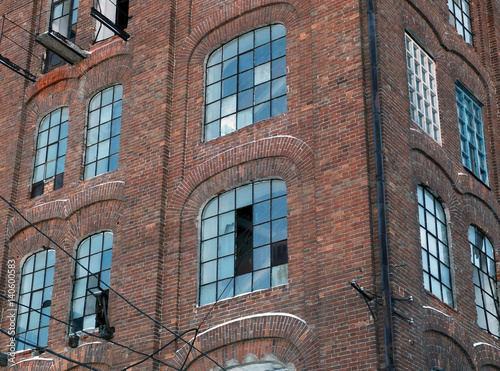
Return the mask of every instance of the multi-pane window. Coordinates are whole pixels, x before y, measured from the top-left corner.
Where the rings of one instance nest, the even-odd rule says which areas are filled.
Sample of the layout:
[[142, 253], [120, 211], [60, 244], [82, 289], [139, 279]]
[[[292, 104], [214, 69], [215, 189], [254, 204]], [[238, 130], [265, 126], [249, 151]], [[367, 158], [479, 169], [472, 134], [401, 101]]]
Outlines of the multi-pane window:
[[[52, 2], [50, 26], [50, 29], [60, 34], [70, 41], [75, 42], [77, 30], [77, 24], [79, 0], [53, 0]], [[67, 62], [51, 50], [47, 48], [46, 58], [45, 73], [57, 67], [64, 65]]]
[[89, 107], [85, 161], [84, 180], [96, 176], [114, 170], [118, 168], [118, 157], [121, 126], [122, 96], [122, 85], [117, 85], [104, 90], [97, 94], [90, 102]]
[[406, 50], [409, 88], [410, 106], [412, 120], [416, 123], [435, 140], [439, 143], [441, 140], [438, 103], [437, 96], [435, 62], [409, 35], [406, 35]]
[[448, 242], [446, 218], [443, 208], [440, 203], [428, 190], [419, 185], [417, 190], [419, 207], [420, 237], [421, 243], [424, 285], [427, 290], [431, 292], [448, 305], [453, 306], [453, 300], [451, 280], [449, 248]]
[[473, 279], [475, 291], [475, 299], [479, 326], [498, 338], [500, 337], [499, 311], [495, 258], [493, 248], [491, 243], [480, 230], [470, 225], [469, 232], [469, 239], [471, 251], [471, 261], [473, 265]]
[[85, 329], [93, 329], [98, 327], [102, 323], [100, 318], [107, 310], [107, 301], [109, 292], [111, 263], [112, 256], [113, 234], [110, 232], [101, 232], [90, 237], [81, 242], [77, 250], [77, 263], [75, 269], [75, 277], [72, 298], [72, 316], [70, 332], [76, 332]]
[[27, 344], [20, 341], [16, 342], [16, 350], [30, 349], [34, 347], [42, 347], [47, 346], [49, 326], [49, 320], [53, 283], [55, 259], [55, 254], [54, 250], [46, 250], [37, 253], [28, 258], [23, 265], [22, 270], [19, 300], [16, 329], [16, 336]]
[[206, 71], [205, 108], [205, 141], [209, 140], [232, 132], [249, 125], [287, 111], [286, 90], [286, 30], [283, 25], [277, 24], [257, 29], [232, 40], [213, 52], [208, 59]]
[[54, 190], [63, 187], [63, 180], [67, 142], [69, 111], [67, 107], [63, 107], [56, 110], [44, 117], [39, 126], [38, 134], [36, 144], [36, 149], [32, 187], [32, 198], [44, 192], [44, 184], [50, 181], [54, 180]]
[[240, 294], [288, 283], [287, 211], [287, 194], [285, 182], [278, 180], [268, 180], [245, 185], [217, 196], [206, 205], [202, 213], [200, 267], [200, 291], [199, 304], [203, 305]]
[[78, 11], [79, 0], [54, 0], [52, 4], [51, 21], [51, 29], [57, 32], [63, 36], [70, 40], [74, 40], [76, 36], [77, 29], [77, 25]]
[[488, 184], [488, 177], [486, 157], [483, 131], [482, 114], [480, 103], [471, 93], [457, 84], [456, 89], [457, 110], [460, 134], [462, 159], [463, 165], [479, 178], [483, 183]]
[[449, 21], [456, 29], [459, 34], [464, 37], [465, 41], [472, 44], [472, 33], [470, 11], [470, 4], [469, 0], [448, 0], [449, 16]]

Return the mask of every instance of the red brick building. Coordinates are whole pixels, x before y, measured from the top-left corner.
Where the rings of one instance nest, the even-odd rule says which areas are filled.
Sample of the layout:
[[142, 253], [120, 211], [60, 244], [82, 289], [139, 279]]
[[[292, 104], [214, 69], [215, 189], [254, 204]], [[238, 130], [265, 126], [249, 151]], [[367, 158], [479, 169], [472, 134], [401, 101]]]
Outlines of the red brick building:
[[496, 1], [463, 0], [287, 1], [266, 0], [141, 2], [134, 0], [3, 0], [0, 46], [0, 149], [1, 309], [1, 359], [12, 370], [388, 370], [500, 370], [498, 281], [500, 245], [500, 153], [499, 90], [500, 4]]

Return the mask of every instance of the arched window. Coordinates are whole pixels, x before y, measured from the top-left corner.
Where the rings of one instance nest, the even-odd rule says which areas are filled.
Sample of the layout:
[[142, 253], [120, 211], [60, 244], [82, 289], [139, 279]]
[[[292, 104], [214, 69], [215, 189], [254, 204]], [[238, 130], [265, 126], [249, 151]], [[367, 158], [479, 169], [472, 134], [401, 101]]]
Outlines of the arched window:
[[35, 197], [44, 193], [44, 188], [46, 183], [53, 181], [53, 188], [56, 189], [63, 187], [63, 178], [65, 166], [65, 159], [67, 144], [69, 110], [66, 106], [55, 110], [43, 118], [39, 126], [36, 144], [36, 151], [33, 175], [31, 196]]
[[242, 186], [224, 193], [212, 199], [202, 211], [200, 265], [200, 290], [199, 303], [202, 305], [240, 294], [288, 283], [287, 211], [287, 195], [285, 183], [281, 180], [266, 180]]
[[424, 287], [433, 294], [448, 305], [453, 306], [453, 300], [451, 280], [449, 248], [446, 219], [443, 208], [438, 200], [428, 190], [418, 185], [419, 220], [420, 224], [420, 233], [424, 282]]
[[69, 332], [76, 332], [85, 329], [94, 329], [107, 324], [107, 303], [109, 291], [113, 238], [112, 232], [101, 232], [83, 240], [80, 244], [77, 250], [77, 262], [80, 264], [76, 264], [72, 300], [72, 327]]
[[475, 291], [475, 300], [479, 327], [486, 330], [491, 334], [498, 338], [500, 337], [499, 320], [499, 305], [497, 289], [496, 269], [494, 251], [491, 242], [477, 227], [469, 226], [469, 239], [471, 251], [471, 261], [473, 265], [473, 279]]
[[118, 168], [118, 157], [121, 126], [122, 96], [122, 85], [116, 85], [100, 92], [90, 100], [89, 109], [87, 131], [87, 139], [85, 159], [85, 163], [84, 180], [96, 176], [114, 170]]
[[286, 92], [286, 30], [283, 25], [278, 24], [260, 28], [247, 33], [232, 40], [213, 52], [208, 59], [206, 70], [205, 113], [205, 141], [224, 135], [249, 125], [287, 111]]
[[34, 347], [42, 347], [47, 346], [49, 325], [49, 317], [43, 315], [50, 315], [51, 301], [53, 285], [55, 258], [55, 254], [54, 250], [45, 250], [37, 253], [29, 257], [23, 265], [22, 270], [19, 300], [16, 329], [16, 335], [19, 339], [27, 342], [28, 344], [18, 341], [16, 344], [16, 350], [30, 349]]

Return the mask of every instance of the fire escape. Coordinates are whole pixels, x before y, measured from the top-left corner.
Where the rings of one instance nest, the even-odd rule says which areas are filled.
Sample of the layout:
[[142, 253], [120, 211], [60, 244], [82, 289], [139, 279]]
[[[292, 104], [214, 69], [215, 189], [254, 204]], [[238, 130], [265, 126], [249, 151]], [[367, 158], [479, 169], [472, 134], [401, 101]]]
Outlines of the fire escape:
[[[0, 64], [34, 82], [41, 74], [68, 63], [74, 65], [88, 57], [90, 53], [77, 45], [77, 29], [79, 14], [79, 0], [36, 0], [32, 0], [9, 10], [1, 16], [0, 43]], [[95, 19], [95, 31], [91, 42], [95, 43], [116, 35], [127, 41], [131, 36], [125, 31], [128, 21], [128, 0], [94, 0], [90, 13], [91, 17]]]

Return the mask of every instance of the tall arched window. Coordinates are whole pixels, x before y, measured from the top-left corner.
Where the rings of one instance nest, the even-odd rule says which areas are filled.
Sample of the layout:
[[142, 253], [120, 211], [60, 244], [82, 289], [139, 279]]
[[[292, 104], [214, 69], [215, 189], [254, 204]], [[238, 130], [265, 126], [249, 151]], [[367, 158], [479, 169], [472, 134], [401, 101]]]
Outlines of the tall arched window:
[[471, 251], [471, 261], [473, 265], [473, 279], [475, 291], [475, 300], [479, 327], [486, 330], [491, 334], [498, 338], [500, 337], [499, 310], [499, 303], [497, 289], [496, 266], [493, 246], [487, 237], [477, 227], [469, 226], [469, 239]]
[[16, 344], [16, 350], [30, 349], [34, 347], [42, 347], [47, 346], [49, 325], [49, 317], [44, 315], [50, 315], [55, 259], [55, 254], [54, 250], [45, 250], [37, 253], [29, 257], [23, 265], [22, 269], [18, 308], [16, 328], [16, 336], [21, 340], [26, 341], [27, 345], [19, 340]]
[[200, 264], [200, 292], [199, 303], [202, 305], [240, 294], [288, 283], [287, 211], [287, 195], [285, 183], [281, 180], [266, 180], [242, 186], [224, 193], [212, 199], [204, 208], [202, 214]]
[[85, 163], [84, 180], [96, 176], [114, 170], [118, 168], [118, 157], [121, 127], [122, 97], [122, 85], [116, 85], [100, 92], [90, 100], [89, 109], [87, 131], [87, 138], [85, 158]]
[[418, 185], [419, 220], [424, 283], [424, 287], [433, 294], [448, 305], [453, 306], [453, 298], [451, 281], [450, 260], [446, 219], [443, 207], [432, 193]]
[[43, 118], [39, 126], [36, 144], [36, 151], [33, 175], [31, 196], [34, 197], [44, 193], [45, 184], [53, 181], [53, 188], [56, 189], [63, 187], [63, 180], [65, 165], [65, 159], [67, 144], [69, 110], [66, 106], [55, 110]]
[[94, 329], [107, 324], [107, 303], [109, 291], [113, 238], [112, 232], [101, 232], [83, 240], [80, 244], [77, 250], [77, 262], [80, 264], [76, 264], [72, 300], [72, 327], [69, 332], [76, 332], [85, 329]]
[[232, 40], [213, 52], [208, 59], [206, 69], [205, 112], [205, 131], [204, 136], [206, 141], [229, 133], [249, 125], [287, 111], [286, 92], [286, 30], [283, 25], [275, 24], [249, 32]]

